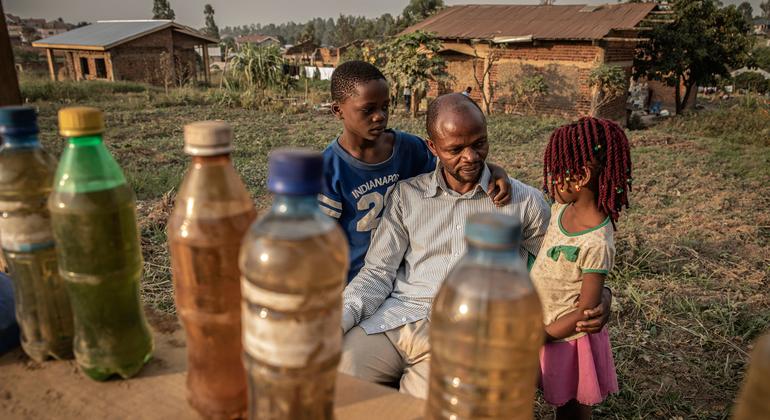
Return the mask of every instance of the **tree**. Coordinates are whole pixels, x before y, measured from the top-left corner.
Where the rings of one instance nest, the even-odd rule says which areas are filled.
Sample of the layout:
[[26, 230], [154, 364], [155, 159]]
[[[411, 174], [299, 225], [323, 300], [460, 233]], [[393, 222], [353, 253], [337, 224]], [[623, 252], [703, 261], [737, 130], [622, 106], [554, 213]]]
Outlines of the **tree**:
[[624, 96], [628, 89], [628, 83], [626, 73], [620, 66], [601, 64], [593, 69], [589, 75], [589, 85], [592, 89], [591, 98], [590, 116], [598, 116], [601, 108]]
[[[494, 100], [495, 92], [495, 87], [491, 80], [490, 76], [492, 69], [497, 61], [502, 57], [502, 46], [493, 47], [489, 45], [485, 56], [481, 56], [478, 51], [477, 45], [473, 45], [473, 49], [474, 57], [471, 61], [472, 67], [472, 71], [476, 87], [481, 94], [482, 98], [482, 104], [484, 113], [488, 115], [492, 113], [491, 105]], [[478, 76], [479, 73], [477, 68], [479, 65], [483, 66], [481, 72], [481, 77]]]
[[303, 31], [297, 40], [299, 44], [305, 42], [317, 43], [316, 39], [316, 35], [315, 26], [309, 21], [305, 26]]
[[213, 8], [210, 4], [206, 4], [204, 8], [205, 21], [206, 29], [206, 33], [211, 36], [218, 39], [220, 37], [218, 25], [215, 22], [214, 16], [215, 12]]
[[753, 21], [753, 9], [750, 3], [749, 3], [745, 1], [738, 5], [737, 8], [738, 12], [743, 16], [745, 20], [751, 24]]
[[166, 19], [171, 20], [175, 19], [175, 14], [168, 0], [154, 0], [153, 13], [153, 19]]
[[760, 8], [762, 11], [761, 17], [768, 19], [770, 19], [770, 0], [765, 0], [764, 2], [760, 3]]
[[759, 47], [754, 50], [752, 54], [753, 61], [756, 67], [764, 70], [770, 72], [770, 46], [766, 47]]
[[444, 3], [443, 0], [410, 0], [409, 4], [403, 10], [402, 15], [409, 25], [420, 21], [431, 15], [438, 10], [444, 7]]
[[431, 81], [438, 82], [449, 79], [446, 69], [446, 64], [443, 58], [438, 54], [441, 44], [438, 39], [424, 32], [419, 31], [394, 38], [383, 46], [379, 55], [388, 59], [381, 68], [391, 82], [391, 87], [397, 94], [401, 88], [409, 87], [412, 91], [412, 116], [416, 117], [421, 99], [425, 97], [429, 89]]
[[636, 78], [645, 77], [651, 80], [659, 80], [675, 88], [676, 112], [681, 113], [696, 86], [714, 82], [717, 76], [729, 77], [729, 69], [742, 67], [747, 61], [752, 42], [749, 35], [750, 26], [734, 6], [719, 9], [713, 0], [676, 0], [673, 4], [673, 18], [671, 22], [662, 24], [649, 31], [649, 41], [638, 47], [634, 65]]

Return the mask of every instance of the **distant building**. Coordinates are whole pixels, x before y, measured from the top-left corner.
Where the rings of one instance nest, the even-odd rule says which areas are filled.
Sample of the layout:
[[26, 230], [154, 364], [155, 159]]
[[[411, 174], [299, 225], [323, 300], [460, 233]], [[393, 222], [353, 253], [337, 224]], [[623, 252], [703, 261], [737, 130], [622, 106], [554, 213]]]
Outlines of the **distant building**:
[[[497, 110], [508, 111], [519, 108], [511, 87], [517, 82], [541, 74], [548, 86], [548, 94], [536, 99], [533, 104], [535, 112], [571, 116], [583, 115], [589, 113], [595, 92], [587, 82], [591, 71], [601, 64], [621, 66], [631, 76], [635, 49], [638, 43], [644, 41], [640, 25], [649, 16], [658, 13], [656, 3], [624, 3], [608, 5], [472, 5], [448, 7], [421, 22], [406, 29], [403, 33], [409, 33], [419, 30], [435, 34], [442, 42], [441, 54], [447, 62], [447, 70], [455, 80], [440, 85], [433, 82], [429, 96], [461, 91], [470, 86], [474, 88], [470, 96], [477, 101], [481, 100], [482, 90], [495, 93], [492, 107]], [[626, 97], [620, 97], [599, 109], [599, 115], [618, 120], [626, 120]], [[492, 50], [499, 55], [499, 60], [493, 63], [486, 79], [477, 84], [474, 74], [474, 63], [476, 77], [482, 79]]]
[[287, 47], [283, 55], [285, 60], [289, 64], [302, 66], [303, 65], [310, 65], [314, 64], [314, 58], [319, 47], [316, 43], [311, 40]]
[[755, 18], [753, 21], [753, 28], [754, 34], [759, 35], [770, 35], [770, 19], [764, 18]]
[[69, 78], [76, 80], [127, 80], [145, 82], [159, 85], [182, 84], [191, 81], [210, 82], [208, 45], [218, 44], [218, 40], [193, 29], [168, 20], [135, 20], [131, 21], [102, 21], [34, 42], [33, 47], [46, 49], [51, 79], [57, 80], [55, 54], [63, 55], [65, 68]]
[[235, 40], [236, 44], [239, 48], [244, 45], [249, 44], [256, 46], [276, 46], [280, 47], [281, 43], [279, 39], [269, 35], [254, 34], [250, 35], [245, 35], [236, 37]]

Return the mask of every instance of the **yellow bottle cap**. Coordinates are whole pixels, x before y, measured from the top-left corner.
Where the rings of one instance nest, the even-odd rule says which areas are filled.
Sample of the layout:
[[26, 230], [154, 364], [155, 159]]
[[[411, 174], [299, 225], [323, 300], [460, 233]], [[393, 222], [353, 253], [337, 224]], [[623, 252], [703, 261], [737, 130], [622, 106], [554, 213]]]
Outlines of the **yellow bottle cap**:
[[59, 125], [59, 130], [61, 135], [67, 137], [75, 137], [102, 133], [104, 130], [104, 120], [102, 111], [96, 108], [88, 107], [69, 107], [61, 109], [58, 113]]

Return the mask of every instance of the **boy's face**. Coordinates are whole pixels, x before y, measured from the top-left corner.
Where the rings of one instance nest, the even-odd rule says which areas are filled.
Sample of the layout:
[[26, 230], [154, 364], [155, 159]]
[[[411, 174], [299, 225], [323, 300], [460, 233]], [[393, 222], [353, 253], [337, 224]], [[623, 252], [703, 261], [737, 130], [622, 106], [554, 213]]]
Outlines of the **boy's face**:
[[335, 102], [332, 107], [335, 116], [342, 121], [345, 129], [348, 133], [365, 140], [373, 141], [380, 137], [386, 128], [388, 123], [390, 98], [388, 84], [384, 79], [378, 79], [357, 84], [355, 92], [340, 103]]
[[446, 172], [458, 181], [464, 183], [478, 182], [481, 176], [489, 148], [486, 123], [480, 111], [474, 107], [468, 106], [460, 111], [450, 111], [436, 118], [436, 138], [429, 139], [428, 144], [430, 149], [442, 163]]

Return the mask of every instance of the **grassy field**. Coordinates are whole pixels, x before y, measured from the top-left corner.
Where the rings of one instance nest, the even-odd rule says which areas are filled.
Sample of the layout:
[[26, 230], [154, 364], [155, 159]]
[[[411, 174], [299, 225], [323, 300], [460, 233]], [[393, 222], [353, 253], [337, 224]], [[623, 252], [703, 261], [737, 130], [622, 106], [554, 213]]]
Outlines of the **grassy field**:
[[[728, 417], [753, 340], [770, 326], [770, 210], [770, 105], [767, 100], [745, 99], [715, 106], [693, 115], [671, 120], [647, 130], [630, 132], [634, 165], [634, 188], [631, 194], [632, 209], [622, 215], [619, 225], [617, 266], [609, 282], [614, 292], [614, 311], [610, 329], [622, 392], [594, 411], [599, 418], [719, 419]], [[221, 119], [231, 122], [236, 132], [234, 162], [261, 209], [270, 202], [265, 189], [267, 152], [279, 146], [304, 146], [320, 150], [341, 130], [330, 114], [318, 113], [280, 114], [215, 106], [191, 92], [165, 94], [156, 90], [137, 91], [125, 86], [124, 93], [112, 92], [93, 97], [58, 97], [57, 102], [38, 101], [43, 141], [47, 148], [58, 155], [65, 141], [56, 135], [56, 110], [72, 100], [106, 109], [107, 127], [106, 142], [121, 164], [138, 196], [146, 268], [142, 291], [146, 303], [169, 313], [174, 311], [165, 229], [174, 194], [188, 160], [182, 152], [182, 125], [198, 120]], [[550, 131], [564, 121], [552, 118], [494, 116], [489, 120], [492, 146], [489, 159], [504, 166], [513, 176], [532, 185], [540, 185], [541, 154]], [[423, 121], [394, 116], [390, 126], [424, 135]], [[547, 418], [551, 412], [548, 407], [538, 403], [538, 415]]]

